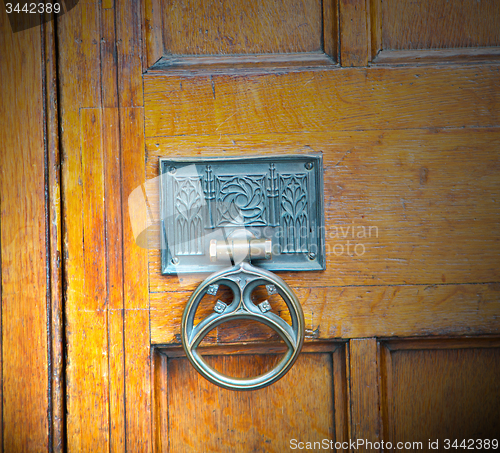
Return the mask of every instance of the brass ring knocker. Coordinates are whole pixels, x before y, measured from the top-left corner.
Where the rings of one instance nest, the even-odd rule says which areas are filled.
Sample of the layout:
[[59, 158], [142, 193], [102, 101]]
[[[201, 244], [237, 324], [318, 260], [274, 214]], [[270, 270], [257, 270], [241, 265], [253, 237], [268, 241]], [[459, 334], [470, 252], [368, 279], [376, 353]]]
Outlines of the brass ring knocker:
[[[212, 274], [195, 290], [188, 302], [182, 317], [181, 330], [182, 343], [188, 359], [199, 373], [211, 382], [223, 388], [234, 390], [256, 390], [274, 383], [286, 374], [292, 366], [297, 358], [303, 345], [305, 328], [303, 312], [300, 303], [290, 287], [278, 276], [268, 271], [253, 266], [247, 262], [243, 262], [235, 267]], [[198, 352], [197, 348], [205, 336], [214, 328], [226, 322], [240, 319], [244, 319], [258, 321], [268, 326], [278, 333], [288, 347], [287, 352], [275, 368], [259, 376], [248, 378], [238, 378], [227, 376], [219, 372], [209, 365]], [[255, 306], [250, 297], [253, 290], [259, 285], [266, 285], [269, 294], [278, 293], [283, 299], [288, 307], [292, 322], [291, 326], [280, 317], [270, 311], [270, 305], [263, 303]], [[219, 301], [214, 308], [214, 312], [194, 326], [195, 314], [201, 300], [207, 293], [214, 295], [221, 284], [230, 288], [233, 293], [233, 300], [227, 305]]]

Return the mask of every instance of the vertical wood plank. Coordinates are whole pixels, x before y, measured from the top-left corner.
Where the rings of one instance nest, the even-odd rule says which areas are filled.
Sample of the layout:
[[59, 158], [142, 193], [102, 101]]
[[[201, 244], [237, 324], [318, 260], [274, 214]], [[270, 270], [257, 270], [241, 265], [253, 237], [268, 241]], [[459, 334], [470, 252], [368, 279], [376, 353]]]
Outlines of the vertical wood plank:
[[353, 67], [366, 66], [368, 62], [369, 42], [370, 37], [368, 31], [369, 7], [368, 0], [339, 0], [340, 53], [340, 61], [342, 66], [347, 67]]
[[369, 60], [372, 61], [376, 56], [381, 49], [382, 51], [382, 9], [381, 0], [370, 0], [370, 4], [369, 25], [369, 32], [371, 37], [370, 42], [371, 42]]
[[[121, 214], [119, 176], [119, 132], [115, 29], [115, 16], [112, 1], [101, 4], [80, 4], [59, 19], [59, 27], [61, 110], [64, 202], [66, 286], [68, 359], [67, 368], [68, 433], [68, 451], [101, 451], [124, 452], [123, 333], [121, 283], [121, 244], [120, 240]], [[76, 127], [81, 113], [81, 129]], [[117, 311], [108, 310], [110, 306]]]
[[338, 4], [336, 0], [323, 0], [323, 48], [324, 52], [338, 62]]
[[133, 190], [145, 182], [144, 110], [143, 105], [142, 71], [146, 56], [142, 54], [143, 48], [142, 22], [143, 2], [129, 2], [121, 0], [115, 3], [118, 62], [118, 87], [120, 111], [121, 166], [122, 182], [123, 273], [124, 315], [124, 348], [126, 419], [126, 451], [145, 452], [152, 450], [151, 433], [151, 382], [149, 310], [147, 251], [136, 244], [131, 228], [130, 215], [134, 215], [136, 221], [143, 219], [145, 226], [146, 212], [136, 209], [129, 213], [128, 197]]
[[[100, 23], [101, 31], [100, 50], [102, 90], [102, 106], [105, 108], [118, 108], [118, 94], [117, 67], [116, 63], [117, 55], [115, 25], [115, 8], [103, 9], [100, 16], [101, 24]], [[117, 159], [119, 159], [119, 150], [115, 148], [113, 151]], [[116, 133], [118, 133], [118, 127], [113, 122]], [[103, 126], [106, 130], [106, 118], [105, 116]], [[105, 145], [104, 150], [108, 149]]]
[[160, 352], [153, 350], [152, 355], [152, 375], [153, 401], [153, 420], [152, 429], [154, 438], [153, 447], [153, 453], [168, 452], [168, 429], [163, 428], [168, 426], [168, 417], [169, 413], [168, 402], [168, 391], [166, 383], [168, 382], [168, 357]]
[[161, 4], [160, 0], [143, 0], [145, 7], [145, 29], [146, 51], [146, 55], [147, 67], [152, 66], [156, 61], [162, 57], [164, 53], [163, 38], [163, 30]]
[[109, 394], [110, 429], [110, 453], [121, 453], [125, 452], [125, 390], [124, 345], [123, 278], [123, 250], [121, 192], [120, 112], [118, 106], [118, 75], [114, 1], [108, 9], [102, 9], [101, 14], [101, 68], [103, 108], [103, 139], [105, 206], [107, 285], [108, 309]]
[[[61, 141], [63, 157], [62, 169], [64, 248], [66, 284], [66, 328], [67, 350], [66, 384], [67, 406], [67, 435], [69, 452], [102, 451], [109, 449], [109, 420], [108, 349], [106, 303], [106, 272], [104, 232], [104, 185], [102, 147], [101, 80], [100, 47], [100, 12], [96, 5], [80, 4], [60, 18], [58, 23], [61, 126]], [[81, 107], [94, 107], [89, 110]]]
[[108, 107], [103, 109], [103, 141], [105, 197], [106, 253], [108, 312], [108, 330], [110, 403], [110, 444], [111, 452], [116, 453], [125, 451], [125, 424], [124, 347], [123, 276], [122, 226], [121, 193], [120, 143], [119, 128], [119, 108]]
[[[371, 442], [376, 442], [380, 440], [379, 425], [379, 404], [378, 381], [377, 354], [377, 342], [373, 337], [368, 339], [354, 339], [349, 341], [350, 353], [350, 381], [351, 403], [351, 439], [364, 439]], [[357, 451], [367, 452], [374, 451], [374, 449], [363, 446]]]
[[[81, 171], [77, 185], [81, 194], [81, 205], [66, 203], [68, 247], [82, 247], [82, 254], [78, 256], [79, 262], [69, 256], [67, 268], [71, 267], [71, 280], [82, 279], [82, 292], [75, 294], [75, 289], [70, 287], [71, 292], [68, 298], [67, 319], [68, 354], [67, 373], [68, 431], [68, 451], [103, 451], [109, 448], [109, 403], [107, 332], [105, 242], [104, 227], [104, 185], [102, 143], [102, 118], [100, 109], [81, 109]], [[81, 214], [81, 231], [71, 231], [70, 211], [74, 216], [77, 209]]]
[[[149, 302], [147, 291], [147, 265], [143, 250], [134, 251], [135, 243], [131, 234], [124, 238], [123, 228], [129, 226], [127, 205], [123, 203], [130, 191], [144, 181], [144, 121], [142, 109], [119, 109], [123, 107], [142, 106], [142, 2], [115, 1], [97, 5], [81, 4], [60, 19], [62, 125], [63, 135], [66, 237], [65, 241], [68, 281], [67, 289], [68, 311], [68, 435], [70, 452], [109, 449], [113, 452], [134, 451], [150, 451]], [[78, 131], [74, 125], [81, 107], [94, 107], [82, 110], [82, 130]], [[142, 269], [141, 284], [137, 285], [137, 269]], [[92, 371], [82, 379], [83, 368]], [[87, 391], [91, 392], [91, 398], [80, 397]], [[74, 144], [82, 142], [81, 152]], [[74, 76], [83, 83], [74, 84]], [[76, 383], [80, 378], [81, 387], [77, 390]], [[100, 119], [97, 125], [93, 116]]]
[[125, 452], [125, 414], [124, 357], [123, 278], [122, 226], [121, 205], [121, 178], [120, 157], [119, 112], [117, 108], [104, 108], [103, 113], [103, 128], [105, 167], [104, 173], [105, 181], [106, 227], [106, 258], [108, 273], [108, 316], [110, 400], [110, 446], [113, 453]]
[[110, 452], [117, 453], [125, 452], [125, 384], [124, 361], [124, 313], [123, 309], [110, 309], [108, 313], [109, 357], [109, 362], [110, 410]]
[[[347, 378], [346, 367], [347, 366], [346, 345], [342, 345], [335, 350], [332, 355], [333, 361], [334, 390], [335, 418], [335, 441], [342, 443], [349, 440], [349, 423]], [[350, 450], [341, 448], [336, 451], [347, 452]]]
[[122, 164], [123, 236], [125, 327], [125, 378], [126, 408], [127, 450], [137, 452], [151, 450], [151, 429], [150, 352], [149, 310], [147, 250], [138, 246], [135, 242], [129, 216], [133, 216], [137, 225], [142, 221], [145, 230], [147, 213], [140, 207], [135, 206], [129, 209], [128, 197], [133, 190], [145, 182], [144, 135], [144, 108], [121, 108], [121, 134]]
[[0, 54], [2, 58], [0, 66], [0, 178], [1, 310], [2, 420], [0, 450], [7, 452], [47, 451], [49, 447], [49, 429], [48, 410], [49, 398], [47, 310], [50, 299], [48, 263], [47, 218], [45, 191], [45, 146], [42, 47], [42, 36], [41, 27], [36, 27], [13, 34], [5, 9], [0, 10]]
[[380, 369], [379, 378], [381, 418], [381, 430], [382, 438], [387, 441], [394, 438], [393, 413], [393, 407], [392, 403], [393, 399], [393, 381], [392, 359], [391, 352], [387, 346], [388, 345], [378, 343], [378, 356], [380, 359]]
[[118, 85], [121, 107], [143, 106], [142, 71], [142, 2], [138, 1], [131, 2], [126, 0], [115, 0], [116, 20], [117, 54], [118, 80]]
[[50, 21], [43, 25], [45, 56], [45, 79], [46, 85], [45, 92], [46, 116], [47, 178], [49, 242], [50, 256], [50, 338], [51, 386], [51, 411], [52, 448], [55, 453], [62, 452], [64, 448], [65, 420], [64, 381], [64, 350], [63, 339], [64, 335], [62, 289], [62, 249], [61, 208], [60, 203], [61, 195], [60, 172], [59, 126], [58, 113], [56, 53], [54, 22]]

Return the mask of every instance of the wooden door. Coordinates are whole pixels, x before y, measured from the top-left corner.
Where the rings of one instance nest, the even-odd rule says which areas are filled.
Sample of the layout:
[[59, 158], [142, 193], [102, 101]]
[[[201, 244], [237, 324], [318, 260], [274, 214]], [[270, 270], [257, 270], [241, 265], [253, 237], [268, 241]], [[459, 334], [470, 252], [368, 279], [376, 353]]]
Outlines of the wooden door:
[[[61, 451], [171, 451], [379, 451], [391, 449], [398, 451], [445, 451], [446, 439], [473, 442], [498, 439], [500, 398], [500, 316], [499, 103], [499, 6], [496, 1], [426, 2], [365, 0], [217, 2], [150, 0], [131, 2], [104, 0], [100, 3], [82, 2], [34, 35], [1, 44], [29, 50], [35, 76], [44, 81], [28, 89], [40, 97], [30, 114], [46, 127], [25, 137], [29, 156], [38, 158], [46, 170], [28, 173], [3, 157], [2, 169], [20, 183], [27, 178], [39, 191], [10, 191], [11, 184], [2, 183], [2, 275], [3, 443], [5, 451], [36, 451], [51, 448]], [[158, 157], [304, 153], [323, 152], [327, 266], [324, 272], [279, 274], [295, 289], [304, 309], [306, 324], [305, 349], [291, 371], [277, 384], [255, 392], [230, 392], [209, 384], [191, 368], [180, 347], [180, 317], [189, 296], [201, 279], [161, 276], [158, 221], [158, 190], [150, 181], [159, 175]], [[277, 338], [257, 325], [243, 323], [219, 328], [205, 343], [212, 363], [230, 374], [255, 373], [275, 363]], [[13, 310], [13, 301], [23, 282], [11, 280], [14, 255], [26, 259], [40, 248], [46, 251], [32, 287], [48, 298], [42, 309], [37, 298]], [[28, 213], [33, 199], [41, 212], [50, 214], [30, 238], [33, 250], [4, 251], [16, 235], [9, 222], [23, 225], [23, 214], [17, 214], [6, 200], [15, 200]], [[31, 367], [17, 362], [17, 350], [35, 344], [37, 374], [28, 374], [30, 394], [16, 411], [15, 375]], [[129, 204], [129, 194], [142, 185], [146, 199], [142, 210]], [[5, 73], [21, 97], [26, 81], [15, 79], [16, 59]], [[26, 317], [33, 307], [38, 308], [27, 328], [11, 328], [17, 316]], [[8, 151], [16, 147], [14, 128], [4, 131]], [[28, 412], [30, 434], [14, 429]], [[16, 109], [16, 98], [3, 95], [10, 110]], [[137, 240], [137, 230], [148, 231], [148, 242]]]

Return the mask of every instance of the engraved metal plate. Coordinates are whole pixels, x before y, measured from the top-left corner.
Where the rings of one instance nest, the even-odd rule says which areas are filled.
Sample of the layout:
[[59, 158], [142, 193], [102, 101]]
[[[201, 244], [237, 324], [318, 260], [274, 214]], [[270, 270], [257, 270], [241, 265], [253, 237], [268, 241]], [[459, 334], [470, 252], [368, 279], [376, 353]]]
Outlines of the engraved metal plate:
[[325, 269], [324, 232], [323, 178], [322, 155], [318, 153], [280, 156], [238, 157], [194, 159], [160, 159], [160, 211], [162, 222], [162, 274], [204, 272], [214, 272], [230, 265], [232, 263], [211, 262], [209, 256], [209, 240], [225, 241], [236, 229], [244, 229], [257, 238], [272, 239], [273, 257], [269, 260], [258, 260], [258, 266], [273, 271], [316, 271]]

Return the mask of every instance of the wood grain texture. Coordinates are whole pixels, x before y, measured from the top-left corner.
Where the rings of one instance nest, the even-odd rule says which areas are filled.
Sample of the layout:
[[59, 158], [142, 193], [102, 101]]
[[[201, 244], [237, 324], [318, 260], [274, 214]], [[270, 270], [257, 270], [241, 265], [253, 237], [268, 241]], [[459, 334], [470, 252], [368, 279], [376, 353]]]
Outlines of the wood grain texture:
[[321, 10], [321, 2], [316, 0], [302, 0], [280, 1], [258, 0], [251, 2], [225, 0], [216, 2], [190, 0], [180, 3], [162, 0], [164, 54], [185, 55], [245, 54], [305, 52], [321, 50], [322, 33]]
[[49, 413], [51, 428], [50, 438], [52, 445], [52, 450], [56, 453], [63, 452], [65, 441], [65, 410], [64, 389], [65, 385], [64, 372], [63, 276], [62, 234], [61, 207], [61, 156], [59, 144], [59, 122], [56, 53], [56, 40], [54, 23], [50, 21], [42, 26], [45, 60], [45, 107], [47, 171], [46, 179], [48, 210], [50, 270], [50, 362], [49, 370], [51, 383]]
[[449, 2], [445, 0], [429, 0], [418, 2], [405, 0], [394, 2], [382, 2], [382, 48], [387, 50], [392, 49], [424, 49], [495, 46], [500, 45], [500, 29], [498, 25], [500, 18], [500, 4], [495, 0], [483, 0], [479, 2], [472, 0], [465, 0], [458, 2]]
[[386, 349], [385, 345], [390, 343], [382, 343], [382, 350], [386, 357], [386, 373], [382, 380], [382, 392], [385, 396], [384, 438], [393, 442], [420, 441], [424, 447], [418, 451], [436, 451], [429, 448], [428, 440], [439, 441], [439, 448], [444, 449], [443, 439], [458, 439], [459, 445], [463, 439], [488, 439], [496, 438], [500, 429], [499, 419], [500, 397], [500, 386], [498, 382], [498, 376], [500, 372], [500, 350], [496, 347], [478, 347], [462, 342], [462, 347], [458, 349], [440, 349], [436, 341], [433, 349], [427, 349], [425, 339], [420, 350], [416, 344], [413, 349]]
[[338, 61], [339, 43], [339, 36], [338, 32], [339, 28], [339, 21], [338, 4], [337, 0], [325, 0], [322, 2], [323, 10], [323, 49], [324, 53], [331, 57], [334, 61]]
[[163, 56], [163, 32], [161, 4], [161, 0], [144, 0], [145, 20], [145, 31], [146, 49], [147, 67], [151, 67], [155, 63]]
[[[141, 72], [159, 53], [158, 17], [151, 17], [156, 7], [147, 1], [133, 5], [119, 1], [96, 5], [80, 5], [60, 19], [63, 153], [67, 237], [65, 242], [68, 271], [68, 375], [70, 451], [163, 451], [235, 451], [241, 446], [268, 451], [285, 451], [290, 432], [339, 439], [362, 437], [375, 441], [380, 434], [378, 385], [381, 370], [392, 370], [382, 358], [378, 365], [376, 336], [499, 334], [498, 256], [499, 252], [498, 168], [499, 120], [498, 65], [451, 65], [447, 67], [314, 70], [293, 69], [264, 74], [236, 73], [218, 74], [211, 68], [196, 76], [186, 64], [181, 73], [150, 71], [145, 77], [143, 98]], [[159, 256], [154, 236], [150, 252], [136, 244], [131, 228], [128, 195], [148, 178], [157, 177], [159, 156], [233, 155], [301, 152], [322, 151], [325, 158], [325, 187], [329, 251], [327, 272], [283, 276], [294, 287], [305, 308], [308, 348], [322, 347], [325, 339], [352, 338], [350, 347], [304, 354], [283, 381], [258, 393], [225, 393], [199, 377], [184, 358], [167, 357], [156, 348], [151, 356], [151, 343], [178, 346], [180, 318], [186, 300], [202, 277], [183, 280], [159, 275]], [[193, 11], [208, 11], [208, 3], [163, 4], [162, 25], [166, 31], [182, 31], [170, 39], [194, 50], [181, 53], [196, 55], [213, 47], [219, 53], [251, 53], [253, 43], [240, 41], [247, 25], [258, 38], [253, 21], [273, 14], [236, 18], [223, 1], [205, 15], [192, 15]], [[236, 341], [244, 340], [251, 351], [257, 341], [277, 351], [274, 337], [243, 323], [237, 333], [221, 326], [206, 345], [220, 352], [208, 360], [234, 374], [255, 371], [255, 365], [272, 366], [274, 358], [238, 354]], [[344, 10], [359, 21], [346, 33], [345, 47], [363, 62], [373, 50], [373, 2], [345, 2]], [[337, 243], [347, 247], [348, 227], [377, 226], [377, 236], [364, 238], [365, 255], [335, 254]], [[295, 45], [303, 36], [298, 32], [283, 41], [260, 40], [266, 46]], [[208, 33], [188, 28], [209, 19], [216, 14]], [[132, 211], [132, 219], [147, 226], [147, 211]], [[157, 191], [149, 198], [152, 217], [158, 214]], [[273, 34], [281, 29], [272, 21], [257, 30]], [[334, 15], [325, 1], [322, 12], [326, 20]], [[323, 33], [335, 33], [320, 26], [318, 36], [330, 47]], [[278, 11], [281, 4], [266, 2], [268, 8]], [[259, 2], [245, 7], [249, 11], [264, 4]], [[74, 129], [81, 117], [83, 130]]]
[[148, 69], [148, 74], [165, 75], [186, 76], [190, 77], [196, 75], [212, 76], [216, 74], [239, 76], [250, 74], [279, 74], [283, 72], [302, 71], [306, 68], [310, 69], [317, 68], [334, 67], [335, 63], [334, 59], [322, 52], [309, 52], [305, 53], [240, 55], [196, 56], [164, 56], [152, 67]]
[[[498, 128], [346, 132], [318, 134], [284, 134], [244, 136], [151, 138], [147, 140], [147, 179], [158, 176], [158, 156], [225, 156], [243, 154], [279, 154], [322, 151], [324, 166], [325, 234], [327, 249], [327, 268], [325, 272], [282, 273], [282, 278], [295, 287], [318, 287], [356, 285], [470, 283], [498, 281], [499, 230], [500, 214], [497, 206], [500, 189], [497, 173], [499, 162], [498, 149], [500, 138]], [[150, 270], [150, 290], [156, 292], [194, 289], [204, 276], [169, 277], [160, 275], [160, 257], [158, 243], [158, 231], [151, 231]], [[152, 189], [148, 199], [153, 219], [159, 219], [158, 194]], [[350, 253], [346, 251], [350, 241]]]
[[[500, 330], [499, 307], [500, 291], [498, 284], [484, 285], [387, 286], [316, 288], [293, 288], [304, 309], [306, 328], [306, 341], [321, 339], [348, 338], [362, 338], [369, 335], [383, 337], [400, 336], [499, 334]], [[180, 343], [180, 320], [186, 302], [190, 296], [190, 292], [151, 293], [151, 342], [157, 344]], [[260, 331], [248, 332], [247, 341], [263, 339]], [[237, 333], [232, 336], [226, 332], [225, 341], [230, 342], [235, 340]], [[214, 336], [211, 341], [221, 341], [220, 337]], [[275, 341], [274, 337], [269, 337], [268, 341]]]
[[[67, 272], [68, 406], [68, 451], [150, 451], [150, 418], [149, 339], [147, 307], [147, 265], [145, 252], [138, 251], [130, 231], [127, 198], [131, 190], [139, 185], [144, 178], [144, 164], [138, 166], [137, 162], [144, 162], [142, 94], [143, 43], [142, 30], [142, 6], [140, 2], [130, 3], [116, 1], [99, 5], [81, 4], [63, 17], [59, 26], [62, 136], [64, 159], [63, 167], [65, 219], [65, 252]], [[82, 116], [82, 130], [75, 126], [75, 120]], [[142, 286], [135, 283], [142, 270]], [[75, 78], [85, 83], [74, 83]]]
[[[80, 109], [80, 128], [74, 128], [76, 133], [81, 132], [81, 154], [75, 151], [73, 159], [81, 166], [73, 173], [68, 172], [68, 164], [63, 167], [63, 183], [69, 185], [71, 179], [75, 179], [75, 188], [71, 195], [71, 199], [66, 198], [64, 205], [65, 211], [66, 243], [68, 258], [66, 263], [70, 285], [67, 289], [66, 334], [68, 342], [67, 377], [67, 389], [68, 451], [92, 451], [109, 449], [109, 389], [106, 280], [105, 231], [104, 180], [102, 138], [102, 119], [101, 110], [97, 108]], [[75, 192], [79, 192], [81, 204], [77, 203], [78, 199]]]
[[345, 446], [344, 442], [348, 442], [349, 438], [350, 422], [350, 411], [349, 396], [350, 390], [348, 387], [348, 374], [347, 369], [348, 357], [346, 344], [342, 344], [339, 348], [334, 351], [332, 355], [333, 360], [334, 392], [335, 431], [335, 442], [340, 442], [341, 448], [336, 448], [336, 452], [349, 452], [349, 448], [342, 448]]
[[129, 210], [128, 197], [132, 191], [144, 183], [145, 177], [144, 148], [144, 108], [123, 108], [120, 120], [122, 159], [122, 207], [124, 248], [123, 253], [123, 262], [125, 321], [125, 375], [127, 450], [140, 452], [151, 450], [151, 424], [150, 357], [149, 309], [147, 265], [147, 250], [136, 244], [130, 221], [132, 215], [135, 222], [146, 217], [146, 213], [136, 208]]
[[[103, 7], [100, 13], [100, 30], [102, 37], [100, 41], [100, 53], [101, 75], [102, 79], [101, 83], [102, 101], [102, 106], [109, 110], [110, 114], [103, 110], [104, 132], [104, 139], [118, 133], [118, 128], [114, 117], [107, 117], [107, 115], [117, 115], [118, 99], [118, 81], [117, 76], [118, 70], [116, 62], [117, 58], [115, 20], [115, 11], [113, 7], [107, 8]], [[104, 143], [104, 152], [111, 153], [108, 149], [108, 143]], [[115, 159], [119, 159], [119, 154], [116, 148], [112, 150], [115, 152]], [[108, 125], [109, 119], [112, 122]]]
[[369, 22], [370, 44], [370, 49], [369, 60], [372, 61], [382, 49], [382, 4], [381, 0], [369, 0]]
[[116, 44], [119, 103], [120, 107], [141, 107], [143, 103], [142, 74], [145, 58], [143, 58], [143, 25], [143, 3], [139, 1], [128, 2], [128, 1], [121, 0], [116, 2], [115, 9], [115, 18], [117, 43]]
[[47, 211], [45, 193], [45, 134], [44, 111], [45, 107], [42, 52], [43, 46], [41, 27], [36, 27], [13, 34], [5, 9], [0, 10], [0, 52], [2, 59], [0, 66], [0, 122], [0, 175], [1, 313], [2, 419], [0, 452], [41, 452], [49, 449], [49, 398], [48, 349], [51, 345], [47, 330], [51, 295], [47, 281], [50, 275], [47, 267], [50, 261], [47, 233]]
[[[108, 107], [102, 110], [103, 118], [103, 139], [105, 202], [106, 250], [106, 254], [108, 313], [108, 340], [110, 395], [110, 450], [117, 453], [125, 451], [125, 398], [124, 341], [123, 250], [121, 189], [120, 144], [120, 109]], [[112, 93], [110, 103], [117, 96], [116, 79], [111, 79], [115, 85], [115, 91], [110, 86], [105, 87]]]
[[340, 62], [342, 67], [353, 67], [366, 66], [368, 62], [371, 51], [371, 46], [370, 42], [371, 36], [369, 28], [370, 24], [370, 12], [368, 0], [339, 0], [340, 48]]
[[[351, 408], [351, 439], [362, 439], [371, 442], [376, 442], [380, 440], [379, 412], [378, 368], [377, 359], [377, 343], [375, 338], [370, 338], [366, 339], [354, 339], [349, 341], [350, 363], [350, 390], [351, 394], [350, 398]], [[358, 451], [368, 452], [373, 451], [373, 448], [367, 448], [367, 445], [363, 445]]]
[[103, 161], [105, 205], [106, 261], [107, 283], [107, 317], [109, 388], [109, 447], [111, 453], [121, 453], [125, 451], [125, 399], [124, 338], [123, 267], [123, 244], [122, 225], [120, 149], [120, 114], [118, 97], [118, 72], [114, 1], [109, 10], [102, 7], [100, 17], [102, 38], [100, 42], [101, 49], [100, 58], [101, 65], [102, 113]]
[[500, 96], [497, 88], [500, 71], [500, 65], [467, 66], [459, 69], [451, 65], [447, 67], [349, 69], [291, 72], [280, 75], [209, 76], [180, 78], [145, 74], [144, 80], [146, 119], [146, 136], [251, 134], [379, 129], [431, 128], [498, 125]]
[[[60, 18], [58, 25], [60, 98], [63, 203], [63, 215], [65, 274], [67, 361], [66, 375], [67, 417], [67, 448], [69, 452], [108, 450], [110, 446], [110, 398], [114, 395], [110, 390], [109, 373], [108, 326], [108, 290], [106, 252], [106, 211], [105, 194], [106, 188], [104, 144], [109, 145], [111, 136], [104, 124], [108, 124], [109, 118], [100, 108], [104, 98], [107, 105], [113, 105], [115, 98], [112, 94], [112, 77], [102, 77], [102, 68], [108, 68], [114, 49], [101, 40], [101, 28], [105, 41], [114, 38], [105, 25], [111, 23], [108, 9], [102, 15], [97, 5], [80, 4]], [[102, 67], [100, 57], [102, 53], [103, 57]]]
[[491, 63], [493, 62], [497, 64], [500, 59], [500, 47], [482, 47], [478, 48], [429, 49], [405, 50], [386, 50], [379, 52], [377, 56], [373, 59], [372, 64], [398, 66], [405, 65], [418, 66], [436, 64], [452, 64], [463, 63], [470, 64]]
[[[186, 359], [161, 359], [161, 365], [154, 368], [159, 375], [155, 378], [156, 410], [163, 450], [157, 445], [157, 451], [184, 452], [194, 451], [217, 452], [252, 451], [281, 452], [289, 450], [291, 437], [301, 441], [321, 442], [324, 438], [333, 440], [335, 427], [334, 414], [333, 382], [340, 377], [333, 375], [331, 354], [323, 353], [301, 354], [294, 366], [285, 377], [270, 387], [253, 392], [236, 392], [222, 389], [208, 382], [195, 371]], [[256, 374], [274, 361], [273, 355], [256, 355], [252, 356], [222, 356], [206, 358], [213, 366], [220, 367], [225, 373], [234, 375], [245, 370]]]

